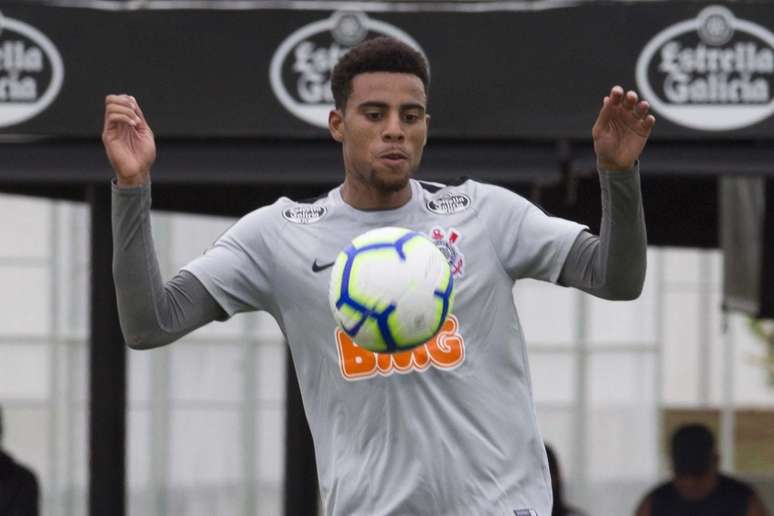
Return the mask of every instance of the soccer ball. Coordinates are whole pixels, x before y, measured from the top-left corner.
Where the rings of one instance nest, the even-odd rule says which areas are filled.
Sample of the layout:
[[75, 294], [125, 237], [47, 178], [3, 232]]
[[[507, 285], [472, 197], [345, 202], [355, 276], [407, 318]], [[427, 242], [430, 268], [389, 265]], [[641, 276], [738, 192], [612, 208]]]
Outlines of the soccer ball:
[[388, 353], [406, 350], [425, 343], [439, 331], [453, 305], [453, 276], [447, 260], [440, 250], [427, 238], [418, 232], [396, 227], [385, 227], [369, 231], [355, 238], [348, 247], [339, 254], [332, 269], [329, 292], [330, 307], [337, 324], [359, 346], [375, 352]]

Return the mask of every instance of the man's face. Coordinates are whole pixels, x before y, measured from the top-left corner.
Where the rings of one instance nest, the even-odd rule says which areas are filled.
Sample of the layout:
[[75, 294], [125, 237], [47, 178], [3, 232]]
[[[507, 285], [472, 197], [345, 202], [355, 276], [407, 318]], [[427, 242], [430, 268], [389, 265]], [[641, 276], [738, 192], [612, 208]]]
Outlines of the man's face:
[[418, 168], [427, 139], [429, 116], [426, 112], [426, 94], [422, 81], [414, 74], [375, 72], [359, 74], [353, 78], [351, 94], [343, 111], [337, 110], [331, 112], [329, 119], [329, 128], [334, 139], [342, 143], [345, 169], [349, 179], [368, 189], [383, 193], [397, 192], [407, 187], [409, 179]]

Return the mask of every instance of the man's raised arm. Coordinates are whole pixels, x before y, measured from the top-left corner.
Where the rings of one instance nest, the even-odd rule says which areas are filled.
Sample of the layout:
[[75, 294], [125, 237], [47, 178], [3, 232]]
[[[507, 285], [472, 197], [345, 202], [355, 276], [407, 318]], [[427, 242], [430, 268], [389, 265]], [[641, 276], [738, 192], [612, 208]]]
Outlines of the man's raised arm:
[[105, 100], [105, 116], [102, 137], [106, 152], [116, 176], [112, 189], [113, 272], [120, 322], [128, 346], [138, 349], [152, 348], [167, 344], [212, 320], [225, 318], [225, 313], [203, 286], [192, 274], [183, 271], [167, 283], [163, 284], [152, 238], [150, 222], [151, 193], [150, 188], [150, 169], [157, 156], [153, 133], [135, 99], [127, 95], [108, 95]]
[[640, 101], [634, 91], [625, 92], [620, 86], [615, 86], [603, 100], [602, 108], [592, 130], [602, 193], [602, 218], [599, 238], [584, 231], [576, 240], [566, 260], [559, 279], [560, 284], [575, 287], [605, 299], [626, 300], [639, 297], [645, 277], [647, 244], [637, 162], [656, 120], [650, 113], [647, 101]]

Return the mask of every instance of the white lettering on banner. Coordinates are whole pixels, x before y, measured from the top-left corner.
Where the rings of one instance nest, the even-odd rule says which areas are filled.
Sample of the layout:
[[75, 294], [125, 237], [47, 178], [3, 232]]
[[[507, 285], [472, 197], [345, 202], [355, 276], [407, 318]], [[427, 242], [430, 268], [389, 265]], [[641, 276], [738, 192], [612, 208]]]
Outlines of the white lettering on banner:
[[363, 12], [341, 11], [333, 14], [330, 18], [311, 23], [295, 31], [280, 44], [272, 59], [269, 72], [272, 89], [282, 105], [296, 117], [312, 125], [327, 129], [329, 111], [335, 107], [331, 88], [331, 73], [338, 61], [355, 45], [371, 35], [387, 35], [395, 38], [422, 52], [416, 41], [401, 29], [381, 21], [370, 18]]
[[298, 94], [304, 102], [312, 104], [327, 103], [331, 104], [334, 102], [329, 75], [333, 68], [340, 58], [347, 52], [335, 43], [328, 48], [315, 48], [314, 42], [304, 41], [296, 49], [293, 70], [300, 74], [298, 81]]
[[671, 77], [667, 78], [664, 85], [664, 91], [668, 100], [675, 103], [682, 104], [690, 102], [725, 103], [765, 103], [770, 99], [768, 82], [761, 80], [752, 81], [747, 77], [729, 80], [725, 74], [711, 76], [706, 79], [697, 79], [690, 82], [677, 80]]
[[709, 48], [701, 43], [694, 48], [682, 48], [680, 42], [671, 41], [662, 48], [659, 69], [671, 75], [679, 75], [695, 73], [735, 72], [744, 73], [752, 73], [756, 72], [770, 74], [774, 71], [774, 51], [769, 48], [760, 48], [756, 43], [738, 43], [732, 48]]
[[8, 77], [0, 77], [0, 101], [34, 101], [37, 96], [37, 84], [33, 79], [28, 77], [20, 80], [17, 76], [12, 75]]
[[774, 34], [765, 28], [748, 21], [737, 19], [727, 7], [711, 6], [702, 10], [696, 19], [677, 23], [658, 34], [644, 47], [637, 64], [637, 83], [644, 99], [648, 100], [655, 111], [675, 123], [698, 130], [731, 130], [746, 127], [764, 120], [774, 114], [774, 99], [772, 93], [774, 82]]
[[6, 70], [12, 72], [39, 72], [43, 70], [43, 55], [40, 49], [36, 47], [27, 47], [23, 41], [5, 41], [0, 48], [0, 71]]
[[64, 66], [58, 50], [46, 35], [30, 25], [21, 21], [0, 15], [0, 127], [15, 125], [30, 119], [46, 109], [57, 96], [62, 86], [64, 74]]

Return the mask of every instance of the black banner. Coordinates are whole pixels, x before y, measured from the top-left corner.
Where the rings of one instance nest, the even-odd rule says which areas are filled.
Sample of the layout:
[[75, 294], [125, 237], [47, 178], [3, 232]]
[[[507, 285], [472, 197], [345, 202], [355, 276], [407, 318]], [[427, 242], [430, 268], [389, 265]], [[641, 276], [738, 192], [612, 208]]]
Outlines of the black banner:
[[430, 99], [431, 137], [472, 140], [567, 138], [587, 141], [603, 96], [614, 83], [639, 91], [653, 106], [658, 122], [653, 139], [771, 139], [774, 127], [774, 3], [734, 2], [724, 6], [692, 2], [597, 3], [543, 10], [479, 12], [353, 12], [270, 10], [166, 10], [108, 11], [3, 2], [0, 9], [0, 133], [95, 138], [101, 131], [104, 95], [111, 92], [129, 92], [137, 97], [158, 136], [169, 138], [327, 138], [324, 120], [331, 103], [328, 83], [331, 67], [353, 42], [380, 34], [393, 35], [419, 47], [430, 60], [432, 79]]

